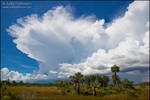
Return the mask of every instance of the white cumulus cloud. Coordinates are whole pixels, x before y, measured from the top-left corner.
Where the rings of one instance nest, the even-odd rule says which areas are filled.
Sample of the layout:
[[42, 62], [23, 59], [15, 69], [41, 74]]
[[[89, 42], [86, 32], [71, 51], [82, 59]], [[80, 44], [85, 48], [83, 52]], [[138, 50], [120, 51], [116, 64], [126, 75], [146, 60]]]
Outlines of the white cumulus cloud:
[[36, 73], [30, 74], [31, 73], [26, 73], [26, 75], [23, 75], [23, 74], [16, 71], [11, 70], [10, 72], [9, 69], [5, 67], [0, 70], [1, 76], [1, 80], [8, 80], [9, 79], [11, 81], [15, 80], [16, 81], [21, 81], [21, 80], [25, 82], [32, 82], [33, 80], [33, 82], [37, 80], [44, 80], [48, 79], [48, 76], [43, 74]]

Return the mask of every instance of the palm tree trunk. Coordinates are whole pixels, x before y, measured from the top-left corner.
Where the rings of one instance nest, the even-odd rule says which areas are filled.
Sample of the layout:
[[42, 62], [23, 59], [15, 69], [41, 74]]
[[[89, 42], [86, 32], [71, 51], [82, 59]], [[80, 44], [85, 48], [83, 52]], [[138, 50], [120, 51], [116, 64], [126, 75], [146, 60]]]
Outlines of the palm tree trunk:
[[74, 85], [74, 93], [76, 93], [76, 83], [74, 83], [73, 87]]
[[88, 82], [88, 86], [90, 86], [90, 82]]
[[96, 92], [95, 87], [93, 91], [93, 96], [96, 96]]
[[115, 71], [115, 77], [116, 79], [115, 86], [118, 90], [118, 84], [117, 75]]
[[80, 83], [78, 83], [78, 86], [77, 91], [79, 95], [80, 93]]

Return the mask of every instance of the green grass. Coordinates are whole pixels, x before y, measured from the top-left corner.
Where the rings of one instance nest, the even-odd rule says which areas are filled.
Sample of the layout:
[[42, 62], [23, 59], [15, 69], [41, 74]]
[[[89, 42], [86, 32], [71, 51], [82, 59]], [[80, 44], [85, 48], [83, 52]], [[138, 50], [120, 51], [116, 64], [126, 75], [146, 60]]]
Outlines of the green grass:
[[119, 93], [117, 94], [111, 94], [100, 96], [101, 95], [94, 96], [90, 95], [90, 96], [77, 95], [76, 93], [76, 95], [71, 93], [68, 93], [64, 95], [62, 94], [61, 90], [54, 86], [49, 87], [45, 87], [31, 86], [30, 87], [24, 86], [12, 86], [14, 87], [9, 87], [8, 90], [11, 91], [15, 92], [18, 96], [19, 96], [20, 100], [149, 100], [149, 89], [148, 87], [144, 88], [142, 88], [138, 86], [135, 87], [137, 88], [141, 88], [141, 90], [142, 90], [140, 94], [138, 94], [138, 97], [129, 96], [124, 94]]

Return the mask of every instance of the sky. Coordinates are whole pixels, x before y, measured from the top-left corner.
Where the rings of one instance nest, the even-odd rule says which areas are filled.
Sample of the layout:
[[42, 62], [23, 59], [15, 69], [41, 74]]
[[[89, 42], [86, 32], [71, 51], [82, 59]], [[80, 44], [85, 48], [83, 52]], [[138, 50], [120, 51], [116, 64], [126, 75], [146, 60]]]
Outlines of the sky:
[[[2, 28], [1, 35], [1, 79], [5, 80], [9, 79], [18, 81], [22, 80], [25, 82], [49, 82], [50, 80], [61, 79], [67, 79], [71, 75], [77, 72], [80, 72], [85, 75], [94, 74], [108, 75], [112, 75], [110, 68], [112, 65], [117, 64], [120, 68], [119, 76], [123, 79], [124, 78], [128, 78], [135, 81], [135, 82], [148, 81], [149, 77], [149, 8], [148, 1], [71, 1], [73, 2], [67, 1], [42, 1], [44, 2], [38, 1], [26, 2], [21, 1], [18, 3], [30, 3], [30, 8], [5, 8], [5, 6], [11, 7], [7, 2], [2, 2], [1, 17], [1, 24]], [[18, 1], [13, 3], [17, 5]], [[24, 4], [23, 6], [29, 6]]]

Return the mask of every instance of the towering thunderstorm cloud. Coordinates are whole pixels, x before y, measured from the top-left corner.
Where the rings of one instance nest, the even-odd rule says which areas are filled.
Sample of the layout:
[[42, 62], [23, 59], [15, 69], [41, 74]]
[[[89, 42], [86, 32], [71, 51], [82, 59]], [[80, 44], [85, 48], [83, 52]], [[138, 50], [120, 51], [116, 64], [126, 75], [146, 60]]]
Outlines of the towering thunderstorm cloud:
[[[137, 69], [144, 68], [149, 68], [149, 20], [149, 6], [147, 1], [137, 1], [139, 2], [134, 2], [129, 5], [124, 15], [115, 19], [104, 28], [105, 20], [103, 19], [96, 20], [95, 16], [91, 16], [75, 18], [72, 13], [69, 7], [58, 6], [51, 9], [45, 13], [40, 17], [36, 14], [28, 16], [18, 19], [16, 24], [10, 26], [7, 30], [11, 36], [16, 38], [12, 41], [16, 44], [17, 49], [26, 54], [31, 58], [39, 62], [39, 71], [31, 74], [22, 75], [21, 73], [10, 71], [6, 68], [2, 68], [2, 76], [5, 75], [4, 79], [11, 76], [14, 79], [27, 81], [32, 80], [56, 78], [65, 78], [77, 72], [81, 72], [85, 75], [90, 74], [96, 74], [94, 73], [105, 74], [110, 73], [110, 68], [113, 64], [117, 64], [122, 69], [124, 75], [140, 76], [142, 72]], [[146, 77], [143, 79], [148, 80], [148, 71], [145, 71], [141, 78]], [[43, 74], [47, 72], [47, 75]]]

